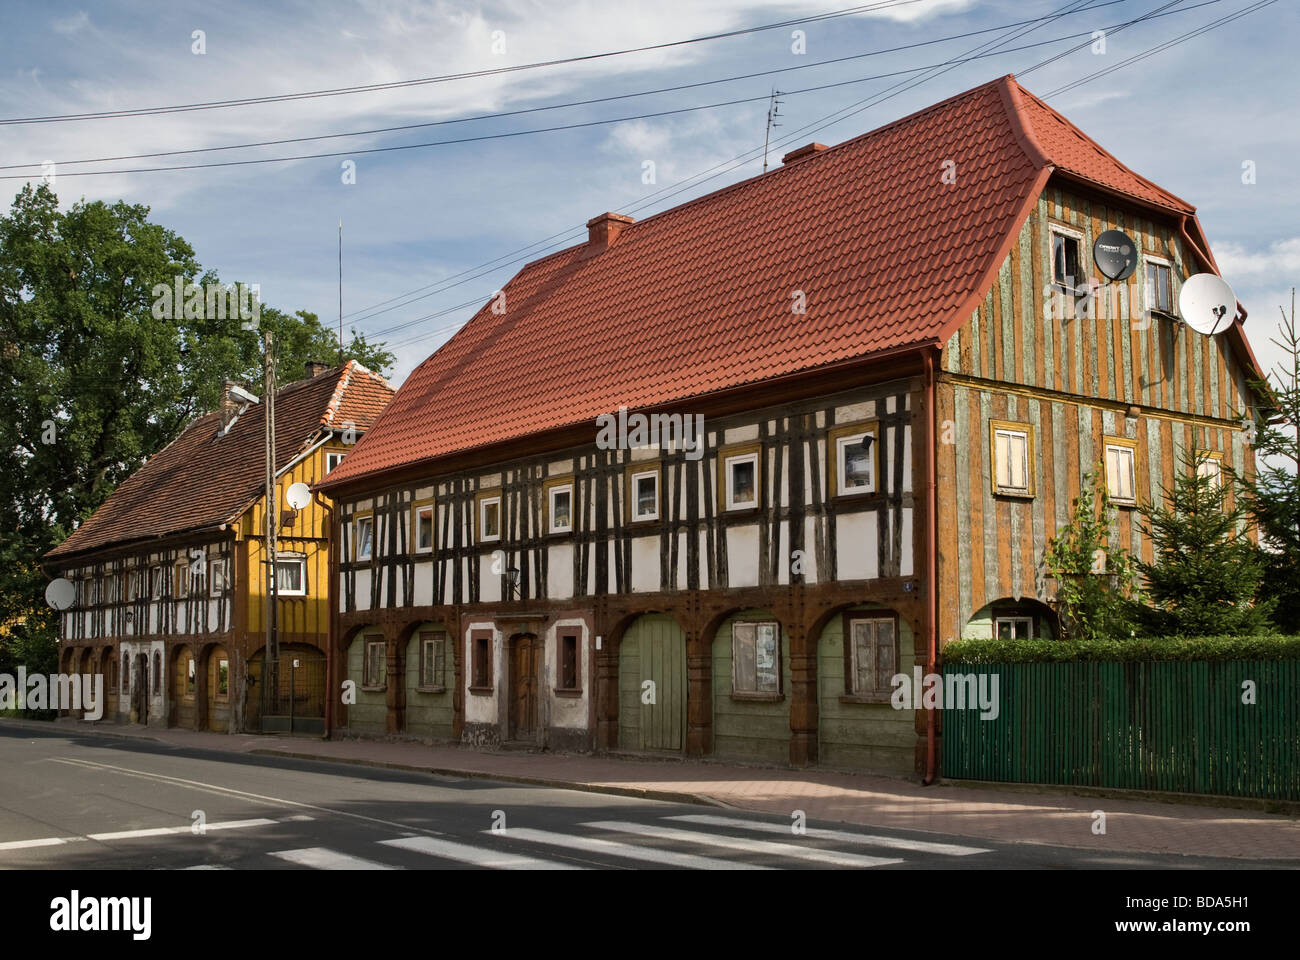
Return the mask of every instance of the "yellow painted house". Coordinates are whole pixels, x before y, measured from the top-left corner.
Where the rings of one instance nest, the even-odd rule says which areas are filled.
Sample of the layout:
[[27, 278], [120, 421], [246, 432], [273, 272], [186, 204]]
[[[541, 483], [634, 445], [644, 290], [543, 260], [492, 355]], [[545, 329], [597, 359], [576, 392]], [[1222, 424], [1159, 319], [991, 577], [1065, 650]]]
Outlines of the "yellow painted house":
[[44, 561], [54, 574], [69, 579], [76, 587], [74, 604], [60, 615], [60, 660], [63, 671], [103, 675], [107, 695], [103, 718], [120, 722], [226, 731], [323, 730], [325, 666], [329, 623], [331, 504], [318, 495], [297, 511], [286, 503], [286, 492], [293, 483], [316, 484], [344, 458], [394, 393], [383, 378], [353, 361], [339, 367], [309, 364], [306, 378], [280, 388], [275, 402], [277, 547], [276, 575], [279, 664], [267, 677], [267, 571], [264, 406], [228, 383], [220, 409], [195, 420], [176, 440], [150, 459]]

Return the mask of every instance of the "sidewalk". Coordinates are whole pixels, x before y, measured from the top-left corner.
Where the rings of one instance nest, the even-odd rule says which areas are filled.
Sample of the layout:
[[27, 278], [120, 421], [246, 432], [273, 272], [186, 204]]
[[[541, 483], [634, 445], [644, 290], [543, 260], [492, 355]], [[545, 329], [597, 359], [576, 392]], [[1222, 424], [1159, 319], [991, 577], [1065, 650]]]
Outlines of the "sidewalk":
[[[428, 746], [416, 743], [219, 734], [172, 729], [148, 729], [63, 722], [53, 724], [5, 719], [2, 724], [54, 730], [69, 736], [148, 739], [180, 747], [344, 762], [716, 805], [786, 816], [802, 809], [808, 819], [959, 835], [971, 838], [1068, 846], [1112, 854], [1121, 851], [1264, 859], [1300, 857], [1300, 817], [1187, 804], [1105, 797], [1080, 797], [1061, 791], [1029, 793], [1008, 789], [943, 785], [924, 787], [913, 780], [820, 771], [768, 769], [699, 761], [663, 761], [512, 751], [490, 752], [452, 746]], [[1095, 810], [1106, 814], [1106, 834], [1096, 836], [1092, 830]]]

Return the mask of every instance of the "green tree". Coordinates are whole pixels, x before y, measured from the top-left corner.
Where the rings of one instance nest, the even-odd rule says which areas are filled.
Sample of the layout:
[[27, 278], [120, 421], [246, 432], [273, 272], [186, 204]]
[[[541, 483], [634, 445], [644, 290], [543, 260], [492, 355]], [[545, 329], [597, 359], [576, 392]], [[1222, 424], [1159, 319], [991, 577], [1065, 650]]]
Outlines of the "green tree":
[[1284, 359], [1265, 380], [1250, 384], [1259, 396], [1267, 399], [1265, 406], [1254, 408], [1249, 424], [1256, 456], [1254, 477], [1239, 478], [1249, 516], [1258, 528], [1262, 550], [1264, 594], [1276, 600], [1272, 620], [1283, 633], [1300, 633], [1300, 337], [1295, 314], [1295, 292], [1293, 288], [1290, 317], [1280, 306], [1282, 314], [1278, 336], [1271, 341], [1284, 352]]
[[1043, 556], [1043, 567], [1047, 576], [1056, 582], [1056, 607], [1064, 638], [1090, 640], [1132, 637], [1136, 626], [1133, 616], [1134, 603], [1139, 600], [1134, 562], [1127, 550], [1110, 546], [1110, 533], [1115, 520], [1115, 511], [1105, 487], [1091, 473], [1084, 476], [1079, 496], [1073, 500], [1071, 522], [1050, 540]]
[[1186, 452], [1179, 458], [1183, 469], [1175, 477], [1173, 489], [1164, 489], [1162, 501], [1142, 506], [1143, 531], [1153, 541], [1153, 562], [1137, 561], [1152, 605], [1144, 611], [1143, 619], [1151, 635], [1180, 636], [1250, 635], [1267, 630], [1273, 600], [1258, 601], [1263, 568], [1259, 553], [1247, 533], [1245, 505], [1235, 491], [1234, 478], [1228, 470], [1216, 473], [1202, 469], [1210, 461], [1207, 454]]
[[[38, 560], [95, 509], [148, 456], [170, 442], [189, 421], [217, 405], [224, 378], [241, 379], [259, 388], [262, 347], [257, 333], [241, 329], [238, 318], [159, 318], [154, 287], [219, 282], [214, 271], [203, 272], [191, 246], [174, 232], [150, 220], [148, 206], [82, 201], [63, 211], [49, 186], [27, 186], [17, 195], [8, 215], [0, 218], [0, 396], [5, 412], [0, 424], [0, 576], [0, 645], [14, 642], [20, 623], [24, 637], [54, 638], [54, 620], [42, 597], [47, 577]], [[269, 307], [262, 309], [260, 323], [279, 334], [279, 369], [286, 380], [301, 378], [305, 360], [338, 361], [337, 339], [310, 313], [287, 314]], [[355, 334], [349, 348], [366, 365], [381, 372], [393, 359], [380, 345]]]

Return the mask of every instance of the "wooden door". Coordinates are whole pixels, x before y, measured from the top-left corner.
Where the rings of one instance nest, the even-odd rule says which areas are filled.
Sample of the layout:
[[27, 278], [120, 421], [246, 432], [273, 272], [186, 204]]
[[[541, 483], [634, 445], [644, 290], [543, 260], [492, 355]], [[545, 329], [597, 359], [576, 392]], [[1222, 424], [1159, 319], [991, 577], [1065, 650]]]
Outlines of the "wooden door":
[[512, 639], [509, 668], [509, 739], [535, 739], [538, 727], [538, 679], [540, 655], [540, 644], [535, 636], [523, 635]]
[[670, 616], [657, 614], [641, 617], [629, 628], [620, 645], [620, 676], [619, 743], [623, 749], [679, 752], [683, 750], [686, 719], [687, 685], [685, 634]]

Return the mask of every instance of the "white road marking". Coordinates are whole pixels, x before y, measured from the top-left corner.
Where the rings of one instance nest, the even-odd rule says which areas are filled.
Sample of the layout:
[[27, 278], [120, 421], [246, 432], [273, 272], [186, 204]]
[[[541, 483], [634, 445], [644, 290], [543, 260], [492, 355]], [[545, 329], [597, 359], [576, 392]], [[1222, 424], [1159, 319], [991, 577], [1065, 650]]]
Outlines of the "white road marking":
[[428, 837], [406, 837], [378, 842], [382, 845], [390, 846], [432, 856], [489, 868], [535, 870], [568, 869], [586, 869], [579, 866], [536, 858], [525, 855], [493, 850], [455, 842]]
[[269, 855], [301, 866], [324, 870], [396, 870], [401, 868], [384, 864], [320, 847], [271, 852]]
[[746, 869], [765, 870], [774, 868], [759, 865], [723, 860], [715, 858], [652, 848], [595, 837], [575, 836], [533, 829], [510, 827], [508, 837], [536, 843], [567, 848], [589, 853], [602, 853], [628, 859], [645, 861], [661, 865], [682, 867], [691, 869], [724, 870]]
[[902, 863], [900, 859], [883, 858], [762, 840], [737, 838], [681, 829], [617, 821], [600, 821], [583, 824], [590, 827], [652, 838], [713, 846], [749, 853], [763, 853], [839, 866], [863, 868]]
[[[193, 825], [149, 828], [86, 835], [87, 839], [99, 841], [119, 840], [185, 834], [193, 834]], [[248, 828], [276, 824], [275, 820], [259, 818], [248, 820], [208, 823], [204, 827], [203, 832]]]
[[73, 836], [69, 837], [57, 837], [5, 842], [0, 843], [0, 851], [14, 850], [52, 846], [84, 841], [87, 838], [80, 836]]
[[228, 866], [217, 864], [202, 864], [180, 869], [189, 870], [230, 870], [234, 868]]
[[[863, 845], [880, 846], [915, 852], [960, 856], [992, 852], [989, 849], [876, 835], [868, 835], [823, 828], [807, 828], [803, 834], [811, 838]], [[792, 836], [790, 827], [784, 824], [749, 821], [740, 818], [712, 815], [679, 815], [667, 819], [704, 825], [736, 827], [755, 831]]]

